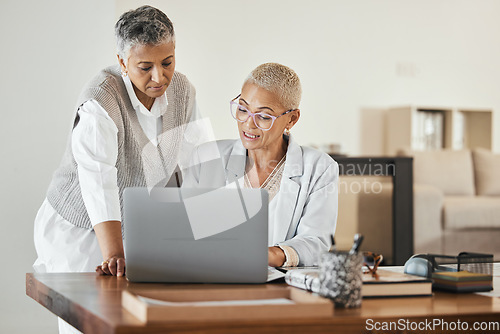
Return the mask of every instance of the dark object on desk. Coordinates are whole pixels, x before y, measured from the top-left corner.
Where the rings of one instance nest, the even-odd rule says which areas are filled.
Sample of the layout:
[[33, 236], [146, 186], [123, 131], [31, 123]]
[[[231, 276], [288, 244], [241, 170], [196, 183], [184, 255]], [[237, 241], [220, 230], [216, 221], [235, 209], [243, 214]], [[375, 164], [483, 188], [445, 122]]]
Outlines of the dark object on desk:
[[393, 231], [392, 238], [392, 242], [393, 260], [386, 265], [403, 265], [408, 258], [414, 253], [413, 248], [413, 157], [346, 157], [331, 155], [338, 162], [340, 175], [355, 176], [373, 175], [382, 176], [391, 176], [393, 183], [392, 206], [392, 215], [393, 219], [392, 226]]

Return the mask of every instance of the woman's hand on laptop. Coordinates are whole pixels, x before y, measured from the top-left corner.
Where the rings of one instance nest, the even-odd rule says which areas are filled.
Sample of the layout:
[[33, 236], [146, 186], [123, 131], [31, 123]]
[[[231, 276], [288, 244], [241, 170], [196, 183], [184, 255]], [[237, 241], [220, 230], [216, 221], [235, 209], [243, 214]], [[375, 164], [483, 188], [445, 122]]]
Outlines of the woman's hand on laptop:
[[96, 272], [101, 275], [125, 276], [125, 263], [123, 246], [121, 225], [121, 221], [107, 221], [95, 225], [94, 228], [104, 260], [101, 265], [96, 267]]
[[276, 246], [274, 246], [268, 248], [268, 265], [272, 267], [279, 267], [283, 265], [286, 259], [285, 254], [281, 248]]

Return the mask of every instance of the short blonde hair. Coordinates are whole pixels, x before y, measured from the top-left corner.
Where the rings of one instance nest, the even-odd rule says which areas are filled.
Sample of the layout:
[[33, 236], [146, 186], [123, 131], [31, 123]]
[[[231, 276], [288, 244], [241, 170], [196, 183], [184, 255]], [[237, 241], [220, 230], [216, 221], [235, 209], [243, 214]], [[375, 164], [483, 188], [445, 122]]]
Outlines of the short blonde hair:
[[288, 110], [293, 109], [298, 109], [300, 103], [302, 90], [300, 80], [297, 74], [290, 68], [284, 65], [276, 63], [265, 63], [254, 69], [245, 80], [244, 85], [248, 83], [254, 84], [277, 95], [281, 105]]

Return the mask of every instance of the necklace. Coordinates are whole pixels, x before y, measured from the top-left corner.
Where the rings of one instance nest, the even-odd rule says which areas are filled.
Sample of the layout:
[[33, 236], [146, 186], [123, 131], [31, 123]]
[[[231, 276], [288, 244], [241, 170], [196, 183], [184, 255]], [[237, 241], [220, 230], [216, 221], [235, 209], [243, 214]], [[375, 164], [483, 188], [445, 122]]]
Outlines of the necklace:
[[[265, 188], [276, 174], [281, 168], [284, 164], [286, 158], [286, 154], [285, 154], [271, 172], [266, 179], [259, 187], [260, 189]], [[245, 184], [250, 188], [254, 188], [250, 181], [249, 176], [248, 178], [248, 173], [244, 173], [245, 179]]]

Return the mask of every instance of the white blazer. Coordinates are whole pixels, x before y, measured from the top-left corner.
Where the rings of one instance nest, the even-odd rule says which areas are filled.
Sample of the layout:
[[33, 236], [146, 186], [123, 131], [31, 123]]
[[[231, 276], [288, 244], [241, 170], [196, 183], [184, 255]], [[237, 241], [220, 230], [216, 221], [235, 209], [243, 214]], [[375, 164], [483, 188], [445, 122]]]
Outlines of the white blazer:
[[[273, 229], [273, 241], [275, 245], [284, 245], [292, 247], [297, 253], [299, 257], [299, 265], [304, 266], [317, 265], [320, 253], [328, 251], [331, 244], [330, 235], [335, 233], [338, 209], [338, 164], [327, 154], [311, 148], [299, 146], [290, 136], [284, 169], [279, 191], [271, 202], [277, 201], [274, 205], [270, 205], [269, 222]], [[185, 173], [183, 186], [194, 187], [214, 188], [228, 185], [233, 182], [241, 182], [244, 175], [247, 152], [240, 140], [224, 140], [202, 144], [195, 149], [193, 154], [191, 168]]]

